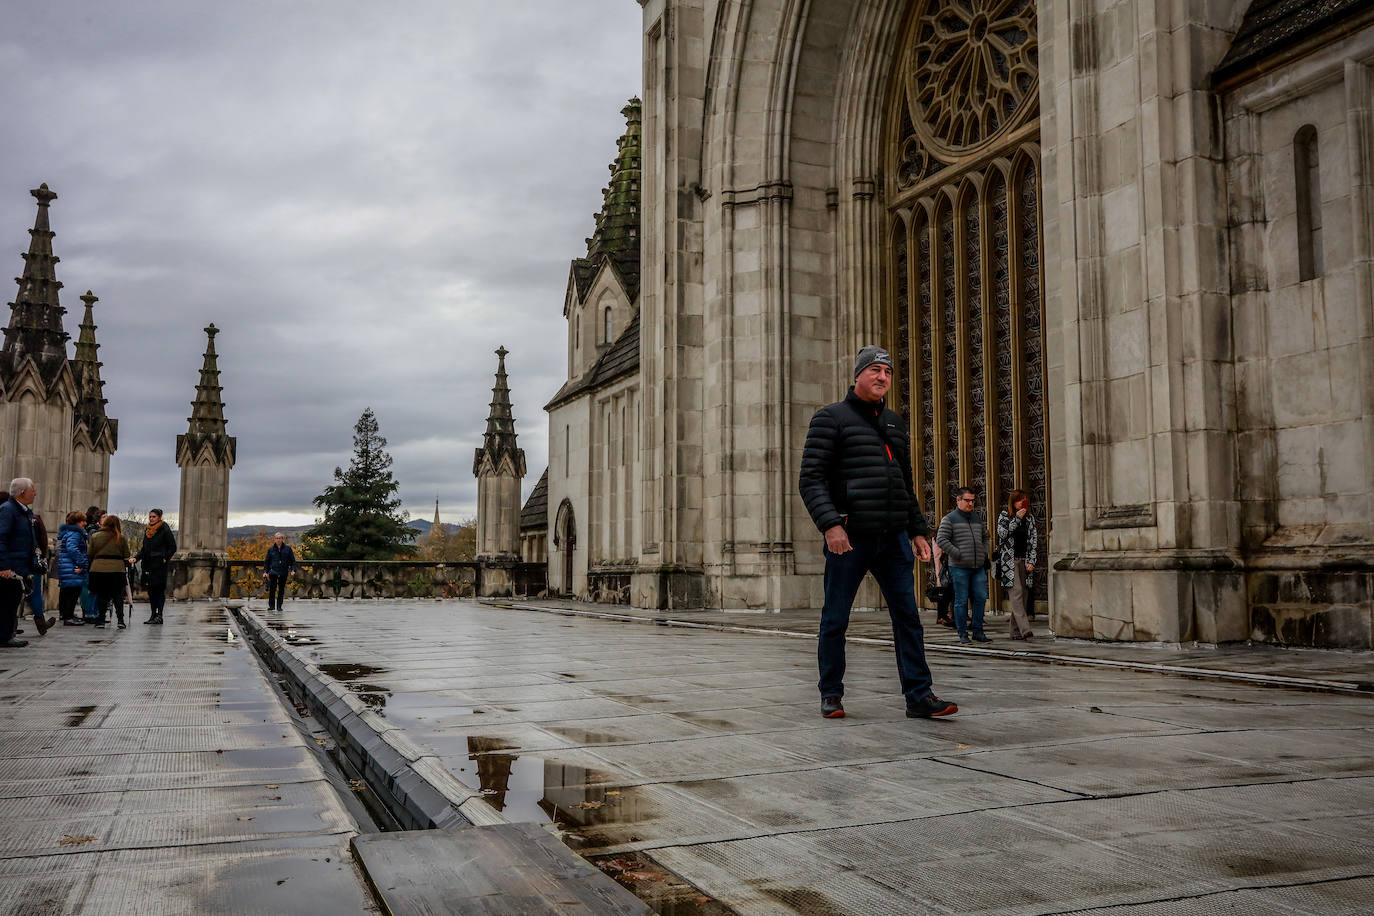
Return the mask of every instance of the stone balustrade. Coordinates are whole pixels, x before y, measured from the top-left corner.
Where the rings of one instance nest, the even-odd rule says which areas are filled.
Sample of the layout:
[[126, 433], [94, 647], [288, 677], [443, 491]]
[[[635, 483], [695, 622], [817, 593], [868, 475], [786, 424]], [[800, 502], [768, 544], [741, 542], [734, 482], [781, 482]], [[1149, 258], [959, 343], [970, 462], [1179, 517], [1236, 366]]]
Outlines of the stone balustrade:
[[[328, 561], [301, 561], [287, 586], [287, 597], [320, 599], [381, 598], [439, 598], [472, 597], [482, 594], [482, 564], [475, 562], [332, 560]], [[266, 587], [261, 561], [232, 560], [212, 555], [175, 557], [169, 569], [168, 591], [173, 598], [266, 598]], [[514, 595], [538, 595], [546, 589], [546, 565], [541, 563], [518, 563], [510, 572]]]

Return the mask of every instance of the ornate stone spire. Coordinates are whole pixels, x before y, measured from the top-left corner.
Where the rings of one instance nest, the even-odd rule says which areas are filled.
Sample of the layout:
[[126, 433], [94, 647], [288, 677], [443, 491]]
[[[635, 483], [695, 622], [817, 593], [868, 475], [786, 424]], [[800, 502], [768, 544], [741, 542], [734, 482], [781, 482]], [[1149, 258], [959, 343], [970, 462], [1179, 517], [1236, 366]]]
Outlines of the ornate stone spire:
[[17, 278], [18, 293], [11, 307], [10, 321], [4, 332], [3, 350], [0, 354], [0, 383], [8, 388], [27, 360], [32, 360], [45, 386], [51, 388], [67, 366], [66, 342], [70, 336], [64, 330], [62, 318], [66, 311], [58, 302], [62, 283], [55, 278], [55, 266], [59, 259], [53, 254], [52, 241], [54, 236], [49, 223], [49, 204], [58, 197], [45, 183], [30, 192], [38, 201], [38, 209], [28, 252], [23, 255], [24, 265], [21, 277]]
[[[103, 396], [103, 383], [100, 372], [102, 364], [98, 358], [99, 345], [95, 337], [96, 325], [93, 318], [93, 306], [99, 299], [89, 290], [80, 298], [85, 306], [74, 357], [71, 364], [76, 383], [78, 400], [74, 412], [73, 436], [78, 439], [83, 433], [92, 447], [113, 452], [117, 445], [117, 420], [108, 419], [105, 408], [107, 401]], [[108, 441], [103, 437], [108, 431]]]
[[503, 458], [509, 460], [511, 469], [518, 478], [525, 475], [525, 455], [517, 446], [504, 359], [509, 352], [502, 346], [494, 352], [498, 355], [498, 366], [483, 447], [476, 450], [473, 469], [474, 476], [483, 476], [484, 465], [490, 474], [495, 473], [501, 468]]
[[603, 207], [595, 216], [595, 228], [593, 236], [587, 240], [588, 251], [586, 257], [574, 260], [574, 274], [581, 286], [594, 276], [602, 257], [612, 260], [622, 276], [631, 301], [637, 296], [640, 273], [641, 126], [642, 106], [639, 98], [632, 98], [621, 111], [627, 121], [626, 132], [619, 138], [617, 159], [609, 165], [611, 176], [610, 183], [603, 191]]
[[431, 530], [441, 529], [441, 525], [439, 507], [439, 501], [436, 496], [436, 501], [435, 512], [432, 529]]
[[182, 464], [183, 453], [193, 458], [209, 447], [217, 460], [231, 467], [235, 462], [236, 438], [228, 436], [221, 391], [214, 340], [220, 330], [212, 323], [205, 329], [208, 339], [191, 415], [188, 419], [188, 433], [178, 437], [178, 463]]
[[227, 526], [230, 471], [236, 461], [236, 438], [227, 435], [214, 339], [219, 330], [212, 324], [205, 328], [208, 340], [187, 433], [177, 436], [176, 459], [181, 469], [179, 512], [179, 555], [191, 558], [191, 582], [180, 593], [188, 597], [202, 597], [222, 593], [219, 578], [227, 574], [224, 565], [227, 547]]
[[476, 557], [482, 563], [481, 596], [512, 594], [514, 585], [510, 572], [520, 555], [520, 539], [519, 526], [521, 481], [526, 472], [525, 454], [517, 445], [504, 360], [509, 351], [502, 347], [497, 350], [498, 366], [483, 447], [476, 450], [473, 471], [477, 479], [478, 506], [475, 543]]

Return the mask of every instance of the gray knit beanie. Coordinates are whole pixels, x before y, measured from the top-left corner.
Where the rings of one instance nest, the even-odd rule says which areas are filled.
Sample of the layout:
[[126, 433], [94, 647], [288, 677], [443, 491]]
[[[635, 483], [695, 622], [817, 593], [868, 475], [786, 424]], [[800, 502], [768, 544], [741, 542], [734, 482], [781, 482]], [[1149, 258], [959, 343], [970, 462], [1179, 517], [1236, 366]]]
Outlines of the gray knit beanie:
[[877, 363], [893, 369], [893, 363], [888, 351], [878, 346], [870, 345], [862, 347], [857, 355], [853, 375], [856, 380], [862, 371], [870, 365]]

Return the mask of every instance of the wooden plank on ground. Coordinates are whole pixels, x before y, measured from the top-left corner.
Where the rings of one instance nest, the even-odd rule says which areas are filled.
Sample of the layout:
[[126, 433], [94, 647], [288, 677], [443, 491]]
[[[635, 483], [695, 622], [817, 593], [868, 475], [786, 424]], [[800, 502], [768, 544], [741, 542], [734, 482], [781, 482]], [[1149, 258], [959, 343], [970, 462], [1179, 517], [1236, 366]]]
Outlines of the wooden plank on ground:
[[651, 916], [653, 910], [536, 824], [516, 823], [499, 825], [361, 835], [352, 839], [353, 850], [379, 900], [391, 916], [436, 916], [440, 914], [500, 914], [504, 916], [535, 916], [539, 914], [592, 914], [606, 916]]

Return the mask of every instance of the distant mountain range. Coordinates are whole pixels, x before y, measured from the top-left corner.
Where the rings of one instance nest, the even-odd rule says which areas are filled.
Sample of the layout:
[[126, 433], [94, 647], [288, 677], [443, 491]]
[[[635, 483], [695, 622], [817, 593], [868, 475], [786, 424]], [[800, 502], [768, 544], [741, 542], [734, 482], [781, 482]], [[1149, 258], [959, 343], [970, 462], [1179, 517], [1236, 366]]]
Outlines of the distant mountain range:
[[[295, 526], [276, 526], [255, 525], [251, 526], [235, 526], [228, 529], [228, 541], [251, 538], [261, 533], [274, 533], [279, 531], [286, 535], [288, 541], [297, 542], [301, 535], [313, 526], [309, 525]], [[421, 540], [430, 533], [434, 523], [428, 520], [414, 519], [407, 524], [415, 533], [415, 540]], [[447, 534], [452, 535], [459, 530], [459, 526], [449, 523], [444, 523], [444, 528]]]

